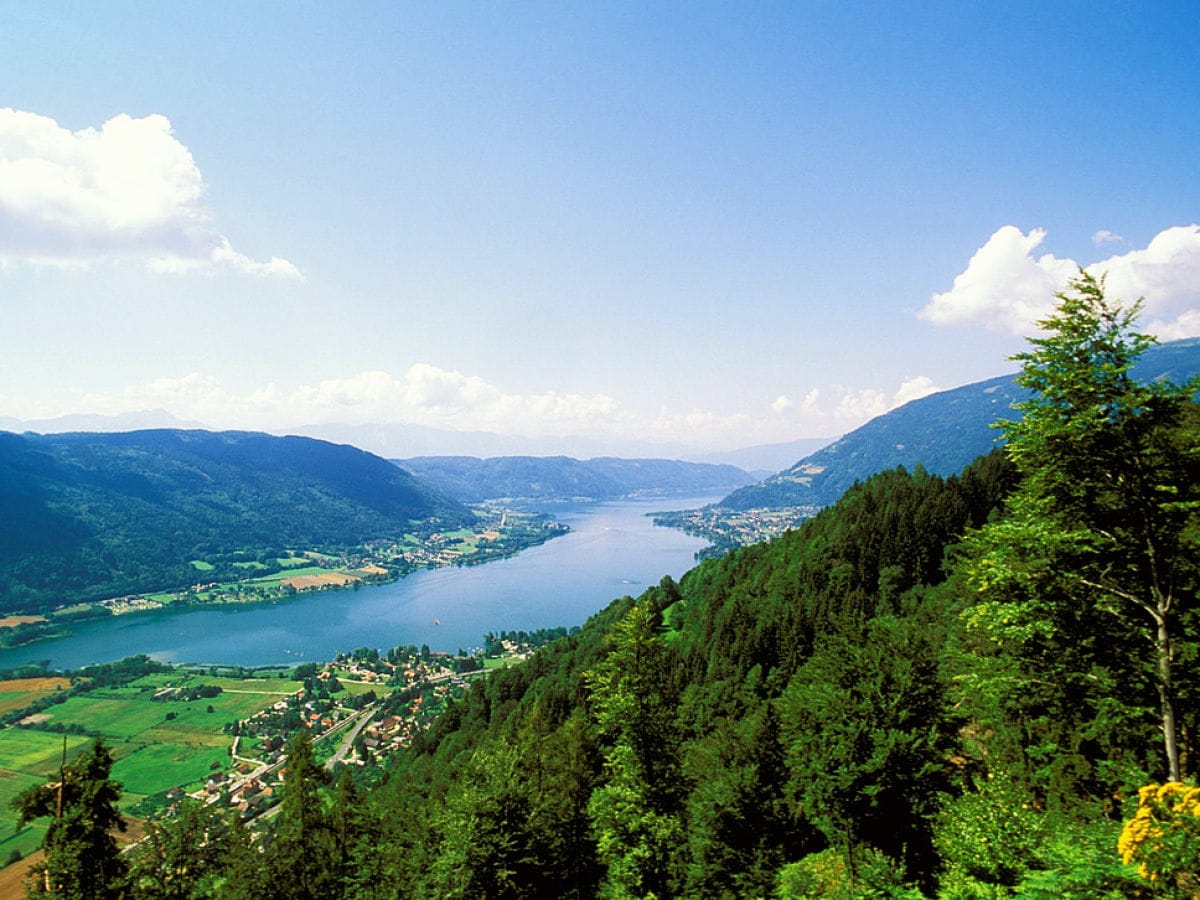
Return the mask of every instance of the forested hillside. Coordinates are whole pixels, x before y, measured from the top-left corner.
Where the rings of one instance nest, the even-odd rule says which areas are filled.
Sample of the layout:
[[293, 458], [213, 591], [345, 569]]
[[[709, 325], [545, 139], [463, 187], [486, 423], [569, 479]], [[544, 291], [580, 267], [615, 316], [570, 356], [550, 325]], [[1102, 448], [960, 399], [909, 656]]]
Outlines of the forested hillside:
[[660, 495], [711, 494], [746, 484], [752, 479], [748, 474], [735, 466], [657, 459], [623, 459], [608, 457], [579, 460], [561, 456], [549, 457], [510, 456], [482, 459], [475, 457], [451, 456], [447, 457], [420, 457], [396, 460], [398, 465], [448, 495], [462, 502], [477, 502], [490, 499], [513, 498], [548, 500], [583, 498], [595, 500], [609, 500], [635, 495]]
[[473, 519], [471, 512], [382, 459], [356, 449], [303, 438], [236, 432], [154, 430], [116, 434], [83, 433], [50, 435], [0, 433], [0, 611], [32, 611], [48, 605], [186, 585], [197, 579], [190, 560], [211, 560], [241, 550], [262, 551], [288, 547], [352, 547], [365, 540], [400, 537], [418, 521], [455, 525]]
[[[194, 897], [399, 897], [1192, 897], [1200, 890], [1200, 790], [1190, 786], [1200, 709], [1197, 596], [1200, 525], [1200, 411], [1191, 399], [1196, 385], [1137, 381], [1130, 370], [1149, 342], [1132, 329], [1136, 313], [1108, 303], [1098, 283], [1082, 275], [1022, 360], [1021, 385], [1031, 397], [1003, 428], [1008, 443], [950, 478], [894, 468], [852, 488], [838, 503], [774, 542], [746, 547], [602, 610], [580, 632], [539, 650], [528, 662], [475, 682], [364, 796], [347, 771], [331, 790], [302, 740], [292, 748], [281, 813], [257, 843], [227, 829], [202, 874], [179, 875]], [[155, 897], [159, 859], [147, 851], [128, 858], [133, 889]], [[163, 824], [161, 846], [200, 816]], [[200, 833], [218, 834], [211, 809]]]

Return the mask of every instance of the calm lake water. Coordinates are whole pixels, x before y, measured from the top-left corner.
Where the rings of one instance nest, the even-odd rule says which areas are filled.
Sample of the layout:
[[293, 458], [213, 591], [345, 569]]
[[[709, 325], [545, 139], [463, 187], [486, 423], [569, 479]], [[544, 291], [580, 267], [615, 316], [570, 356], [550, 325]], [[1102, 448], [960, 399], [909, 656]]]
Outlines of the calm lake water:
[[70, 636], [0, 651], [0, 669], [46, 659], [54, 668], [74, 668], [140, 653], [167, 662], [212, 663], [251, 666], [328, 660], [338, 652], [366, 646], [382, 649], [409, 644], [447, 651], [481, 646], [485, 632], [578, 625], [618, 596], [639, 594], [667, 574], [677, 578], [695, 565], [693, 555], [705, 542], [674, 530], [654, 526], [645, 514], [654, 510], [696, 508], [719, 497], [547, 505], [539, 508], [573, 529], [571, 533], [513, 557], [478, 566], [420, 571], [390, 584], [309, 594], [280, 603], [191, 609], [127, 615], [73, 625]]

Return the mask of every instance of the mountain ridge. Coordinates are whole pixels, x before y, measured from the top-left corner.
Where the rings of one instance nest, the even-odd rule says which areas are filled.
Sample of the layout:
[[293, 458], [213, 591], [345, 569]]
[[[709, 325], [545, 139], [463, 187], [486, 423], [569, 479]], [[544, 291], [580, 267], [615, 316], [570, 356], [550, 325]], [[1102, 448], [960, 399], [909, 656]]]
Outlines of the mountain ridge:
[[585, 461], [565, 456], [507, 456], [483, 458], [468, 456], [427, 456], [393, 460], [399, 466], [457, 500], [468, 503], [502, 498], [539, 500], [584, 498], [596, 500], [610, 500], [636, 495], [657, 494], [661, 495], [708, 494], [752, 481], [750, 474], [734, 466], [661, 459], [626, 459], [615, 457], [596, 457]]
[[[998, 419], [1017, 416], [1010, 406], [1029, 395], [1015, 383], [1015, 372], [947, 390], [912, 401], [878, 417], [761, 482], [734, 491], [712, 507], [738, 511], [800, 507], [815, 510], [835, 503], [848, 488], [876, 473], [901, 466], [910, 469], [919, 466], [941, 477], [951, 476], [998, 444], [997, 432], [990, 426]], [[1200, 338], [1189, 338], [1155, 345], [1148, 349], [1133, 370], [1135, 377], [1145, 380], [1170, 380], [1179, 384], [1200, 375]]]
[[218, 557], [249, 548], [354, 546], [366, 540], [401, 536], [417, 522], [428, 521], [450, 526], [472, 521], [473, 513], [384, 460], [354, 447], [299, 437], [276, 437], [259, 433], [156, 429], [128, 433], [0, 434], [0, 590], [0, 609], [33, 609], [70, 600], [93, 599], [187, 584], [196, 575], [189, 561]]

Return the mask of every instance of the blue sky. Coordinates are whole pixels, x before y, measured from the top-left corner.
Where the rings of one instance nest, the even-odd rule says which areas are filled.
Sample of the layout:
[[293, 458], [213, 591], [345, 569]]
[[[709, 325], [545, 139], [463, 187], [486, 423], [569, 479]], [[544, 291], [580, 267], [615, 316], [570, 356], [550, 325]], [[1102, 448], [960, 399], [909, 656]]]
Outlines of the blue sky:
[[1146, 327], [1167, 338], [1200, 334], [1200, 37], [1193, 4], [538, 4], [28, 4], [0, 4], [0, 301], [6, 326], [0, 370], [0, 418], [160, 409], [214, 427], [285, 431], [320, 423], [401, 423], [532, 436], [581, 435], [612, 443], [660, 442], [711, 450], [843, 433], [908, 398], [1012, 370], [1007, 361], [1077, 265], [1105, 268], [1118, 296], [1146, 295]]

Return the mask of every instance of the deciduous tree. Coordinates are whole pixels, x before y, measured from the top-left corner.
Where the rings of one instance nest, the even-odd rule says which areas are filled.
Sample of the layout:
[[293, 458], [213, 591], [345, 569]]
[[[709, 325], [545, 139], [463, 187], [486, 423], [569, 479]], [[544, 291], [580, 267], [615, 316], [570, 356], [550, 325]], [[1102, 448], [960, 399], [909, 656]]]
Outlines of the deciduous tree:
[[1196, 383], [1139, 382], [1131, 370], [1154, 338], [1134, 330], [1142, 302], [1126, 307], [1106, 297], [1104, 281], [1083, 271], [1062, 294], [1055, 312], [1040, 323], [1042, 335], [1030, 339], [1031, 349], [1015, 357], [1023, 366], [1017, 381], [1032, 394], [1017, 406], [1024, 418], [998, 423], [1024, 482], [1006, 520], [988, 526], [972, 539], [975, 558], [971, 573], [983, 601], [971, 612], [972, 622], [999, 640], [1015, 643], [1037, 636], [1048, 646], [1073, 639], [1060, 631], [1066, 622], [1077, 622], [1086, 641], [1086, 630], [1136, 634], [1147, 649], [1145, 671], [1156, 692], [1167, 777], [1176, 782], [1181, 776], [1175, 673], [1184, 622], [1195, 606], [1192, 522], [1199, 504], [1200, 447], [1195, 429], [1187, 426]]

